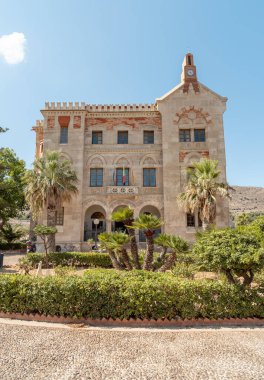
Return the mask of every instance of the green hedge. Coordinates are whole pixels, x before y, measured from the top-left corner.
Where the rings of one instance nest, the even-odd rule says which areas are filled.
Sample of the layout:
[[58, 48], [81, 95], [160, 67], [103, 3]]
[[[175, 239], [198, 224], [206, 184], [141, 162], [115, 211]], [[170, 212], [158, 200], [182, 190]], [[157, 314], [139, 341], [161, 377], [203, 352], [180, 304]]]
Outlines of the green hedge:
[[[94, 267], [111, 268], [112, 264], [109, 255], [105, 253], [81, 252], [63, 252], [58, 253], [53, 253], [49, 254], [49, 263], [54, 266], [69, 266]], [[41, 260], [45, 265], [45, 255], [42, 253], [28, 253], [26, 257], [28, 258], [32, 266], [36, 267]]]
[[26, 243], [16, 242], [18, 243], [12, 243], [0, 242], [0, 250], [13, 250], [26, 249]]
[[204, 317], [211, 318], [238, 317], [264, 317], [264, 288], [263, 284], [257, 289], [251, 289], [245, 290], [240, 287], [221, 282], [201, 280], [200, 281], [180, 280], [168, 273], [147, 273], [142, 271], [132, 272], [120, 272], [105, 270], [88, 270], [84, 277], [74, 276], [63, 277], [59, 276], [39, 277], [20, 275], [0, 275], [0, 310], [5, 312], [36, 313], [47, 315], [100, 318], [149, 318], [153, 319], [164, 318], [191, 318]]

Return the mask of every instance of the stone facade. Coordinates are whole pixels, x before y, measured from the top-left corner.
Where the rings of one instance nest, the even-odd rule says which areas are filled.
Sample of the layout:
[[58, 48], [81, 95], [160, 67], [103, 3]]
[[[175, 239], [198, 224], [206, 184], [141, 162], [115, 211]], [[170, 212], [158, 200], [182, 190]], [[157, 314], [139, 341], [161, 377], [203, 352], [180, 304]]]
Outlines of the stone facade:
[[[193, 162], [205, 157], [218, 160], [221, 171], [221, 181], [226, 181], [226, 169], [223, 119], [227, 98], [220, 96], [198, 82], [192, 54], [187, 54], [184, 59], [181, 83], [162, 97], [156, 100], [155, 104], [135, 105], [91, 105], [83, 103], [46, 103], [42, 113], [44, 120], [37, 122], [33, 128], [36, 132], [36, 155], [41, 156], [47, 150], [61, 150], [64, 156], [70, 160], [79, 178], [79, 193], [70, 203], [64, 205], [64, 217], [58, 226], [57, 243], [65, 246], [70, 245], [76, 249], [84, 249], [87, 238], [94, 237], [96, 228], [93, 222], [95, 218], [99, 219], [98, 231], [106, 230], [110, 231], [121, 226], [111, 223], [111, 213], [120, 206], [131, 205], [135, 210], [136, 217], [143, 212], [151, 212], [165, 220], [164, 231], [182, 236], [190, 241], [194, 239], [195, 231], [198, 226], [198, 217], [195, 215], [195, 226], [187, 226], [187, 215], [177, 207], [176, 197], [186, 183], [186, 170]], [[219, 227], [228, 226], [228, 205], [226, 201], [218, 200], [216, 223]], [[102, 183], [97, 186], [91, 186], [91, 169], [103, 169]], [[124, 171], [129, 168], [129, 182], [124, 186], [117, 186], [117, 169]], [[143, 176], [143, 169], [155, 169], [151, 174], [156, 177], [155, 186], [145, 186]], [[118, 131], [128, 133], [128, 144], [118, 143]], [[154, 133], [154, 143], [144, 143], [144, 134]], [[98, 140], [92, 141], [94, 132], [101, 132]], [[67, 134], [67, 141], [62, 141], [62, 129]]]

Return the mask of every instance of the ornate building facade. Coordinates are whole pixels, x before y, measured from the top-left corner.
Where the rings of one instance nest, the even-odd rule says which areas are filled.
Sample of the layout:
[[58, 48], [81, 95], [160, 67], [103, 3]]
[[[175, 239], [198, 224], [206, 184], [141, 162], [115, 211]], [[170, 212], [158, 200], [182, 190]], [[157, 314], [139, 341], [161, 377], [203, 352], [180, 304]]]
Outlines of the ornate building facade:
[[[197, 215], [186, 215], [178, 206], [176, 200], [177, 194], [182, 191], [187, 180], [186, 168], [191, 166], [193, 162], [205, 157], [218, 160], [221, 173], [220, 181], [226, 181], [226, 167], [223, 119], [227, 99], [217, 94], [198, 81], [192, 54], [188, 53], [184, 59], [182, 70], [181, 83], [159, 99], [153, 104], [93, 105], [82, 103], [47, 103], [41, 112], [44, 118], [33, 127], [36, 133], [36, 156], [40, 156], [48, 150], [59, 150], [71, 161], [79, 180], [79, 194], [57, 211], [57, 244], [74, 246], [74, 249], [85, 249], [87, 238], [94, 238], [96, 232], [116, 230], [123, 227], [117, 223], [111, 222], [111, 213], [121, 206], [131, 205], [134, 209], [136, 218], [140, 213], [152, 213], [164, 219], [163, 231], [181, 236], [190, 241], [194, 240], [196, 230], [200, 225]], [[228, 203], [224, 200], [218, 199], [216, 223], [220, 228], [228, 225]], [[94, 223], [94, 219], [99, 219], [98, 227]], [[139, 235], [139, 241], [143, 240], [143, 236]], [[42, 222], [46, 223], [44, 213]]]

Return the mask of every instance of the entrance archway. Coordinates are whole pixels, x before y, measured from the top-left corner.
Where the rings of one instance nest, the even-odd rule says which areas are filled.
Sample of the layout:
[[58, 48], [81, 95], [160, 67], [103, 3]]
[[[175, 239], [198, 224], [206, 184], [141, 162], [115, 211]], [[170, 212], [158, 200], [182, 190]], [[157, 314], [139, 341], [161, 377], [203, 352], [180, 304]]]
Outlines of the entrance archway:
[[[98, 205], [93, 205], [86, 210], [84, 224], [84, 241], [91, 239], [95, 240], [96, 238], [96, 233], [98, 234], [97, 235], [105, 231], [106, 231], [106, 223], [105, 216], [106, 218], [106, 213], [102, 206]], [[99, 223], [96, 228], [96, 226], [94, 222], [95, 218], [99, 220]]]
[[[161, 217], [160, 211], [154, 206], [150, 205], [146, 205], [148, 206], [145, 206], [141, 209], [139, 214], [150, 214], [154, 215], [159, 218]], [[146, 240], [144, 233], [141, 229], [139, 232], [139, 242], [145, 242]], [[154, 237], [157, 237], [161, 232], [161, 228], [160, 228], [156, 230], [155, 233]]]

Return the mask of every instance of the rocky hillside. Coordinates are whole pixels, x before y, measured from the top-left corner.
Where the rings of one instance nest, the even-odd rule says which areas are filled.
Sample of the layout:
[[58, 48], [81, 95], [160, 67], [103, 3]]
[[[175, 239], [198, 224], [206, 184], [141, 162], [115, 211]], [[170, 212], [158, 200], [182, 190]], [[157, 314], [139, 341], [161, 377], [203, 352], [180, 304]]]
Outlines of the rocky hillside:
[[233, 215], [240, 214], [244, 212], [264, 212], [264, 188], [256, 187], [252, 187], [232, 186], [236, 190], [232, 194], [232, 199], [230, 203], [230, 211]]

